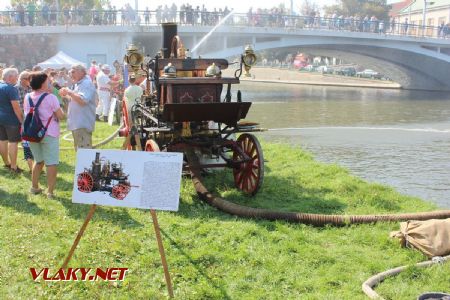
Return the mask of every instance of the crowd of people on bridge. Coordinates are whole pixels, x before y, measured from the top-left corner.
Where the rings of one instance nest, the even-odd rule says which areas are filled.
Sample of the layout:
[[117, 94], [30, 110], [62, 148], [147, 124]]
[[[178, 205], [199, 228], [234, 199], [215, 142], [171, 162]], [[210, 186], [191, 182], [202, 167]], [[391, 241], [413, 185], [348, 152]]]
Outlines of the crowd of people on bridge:
[[129, 25], [158, 24], [164, 22], [178, 22], [182, 24], [199, 25], [215, 25], [224, 17], [232, 11], [227, 7], [210, 10], [206, 9], [205, 5], [194, 7], [188, 3], [180, 5], [179, 7], [175, 4], [155, 7], [151, 8], [147, 7], [143, 10], [137, 11], [131, 7], [128, 3], [121, 8], [108, 4], [102, 7], [95, 7], [91, 9], [87, 9], [83, 2], [78, 3], [71, 6], [67, 4], [62, 7], [58, 7], [56, 1], [49, 5], [44, 0], [41, 5], [37, 5], [31, 0], [26, 6], [20, 2], [6, 9], [1, 15], [0, 24], [7, 25], [32, 26], [39, 25], [117, 25]]
[[[3, 161], [3, 168], [9, 170], [12, 176], [17, 176], [25, 172], [18, 164], [18, 150], [21, 143], [23, 150], [23, 158], [28, 166], [31, 177], [30, 194], [40, 194], [45, 191], [39, 186], [39, 180], [45, 165], [47, 181], [47, 198], [54, 198], [60, 149], [59, 142], [61, 131], [60, 124], [62, 119], [67, 119], [67, 130], [72, 133], [75, 150], [82, 148], [92, 148], [92, 134], [95, 128], [95, 121], [107, 121], [110, 114], [110, 105], [112, 97], [121, 99], [124, 94], [128, 109], [132, 107], [136, 98], [140, 98], [145, 89], [146, 73], [133, 74], [127, 78], [131, 85], [124, 90], [122, 85], [124, 81], [123, 66], [116, 60], [111, 68], [108, 64], [98, 64], [93, 60], [89, 68], [79, 64], [74, 65], [70, 68], [53, 69], [49, 68], [43, 69], [38, 65], [20, 72], [14, 65], [0, 70], [0, 155]], [[35, 141], [23, 140], [24, 121], [27, 114], [38, 105], [37, 115], [42, 123], [47, 129], [42, 141]]]
[[[121, 8], [108, 4], [88, 10], [82, 1], [71, 6], [67, 4], [59, 8], [56, 3], [48, 4], [44, 0], [37, 6], [32, 0], [25, 6], [20, 2], [0, 14], [0, 24], [24, 26], [45, 25], [121, 25], [125, 26], [134, 25], [151, 25], [167, 22], [176, 22], [186, 25], [193, 25], [212, 26], [217, 24], [233, 10], [227, 7], [209, 10], [204, 5], [195, 7], [187, 3], [178, 6], [174, 3], [152, 7], [137, 11], [127, 3]], [[316, 29], [339, 30], [405, 35], [422, 35], [446, 38], [450, 36], [450, 23], [443, 23], [436, 27], [428, 27], [424, 28], [410, 23], [407, 18], [392, 18], [388, 20], [379, 20], [374, 16], [364, 15], [343, 16], [336, 13], [321, 15], [319, 11], [313, 10], [302, 15], [293, 15], [286, 9], [275, 7], [271, 9], [252, 8], [246, 13], [234, 13], [225, 24], [232, 25], [266, 27], [276, 27]]]

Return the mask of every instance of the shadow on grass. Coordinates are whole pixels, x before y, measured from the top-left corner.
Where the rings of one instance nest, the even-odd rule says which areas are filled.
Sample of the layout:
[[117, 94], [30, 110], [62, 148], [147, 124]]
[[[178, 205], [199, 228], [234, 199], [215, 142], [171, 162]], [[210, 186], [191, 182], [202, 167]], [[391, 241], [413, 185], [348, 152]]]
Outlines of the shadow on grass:
[[[143, 227], [144, 225], [132, 218], [128, 211], [127, 212], [128, 208], [120, 208], [116, 207], [112, 208], [107, 207], [97, 206], [93, 219], [105, 221], [112, 223], [122, 228], [139, 227]], [[67, 216], [76, 219], [85, 220], [91, 205], [80, 204], [72, 203], [69, 199], [57, 197], [56, 200], [60, 202], [65, 208]]]
[[70, 173], [74, 174], [74, 165], [70, 165], [66, 163], [63, 161], [61, 161], [58, 166], [58, 172], [62, 174], [68, 173], [69, 175]]
[[164, 230], [160, 228], [160, 231], [164, 237], [164, 238], [168, 240], [172, 246], [184, 256], [195, 268], [200, 275], [208, 281], [215, 290], [220, 291], [221, 295], [220, 299], [231, 299], [229, 295], [227, 293], [223, 286], [218, 285], [215, 281], [215, 280], [208, 276], [205, 271], [189, 254], [184, 251], [182, 246], [178, 245], [176, 241], [171, 238]]
[[20, 193], [8, 193], [1, 189], [0, 190], [0, 206], [12, 208], [19, 212], [27, 213], [36, 215], [41, 213], [42, 209], [34, 203], [27, 201], [27, 195]]

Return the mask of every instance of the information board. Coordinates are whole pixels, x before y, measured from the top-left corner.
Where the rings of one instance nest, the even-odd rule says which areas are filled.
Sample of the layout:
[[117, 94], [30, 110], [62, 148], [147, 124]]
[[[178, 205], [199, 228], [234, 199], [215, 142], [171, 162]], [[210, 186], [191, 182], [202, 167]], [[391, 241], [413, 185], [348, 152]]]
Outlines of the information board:
[[76, 160], [75, 174], [72, 198], [74, 203], [105, 205], [113, 206], [174, 211], [178, 211], [183, 159], [183, 153], [167, 152], [155, 152], [87, 149], [78, 149]]

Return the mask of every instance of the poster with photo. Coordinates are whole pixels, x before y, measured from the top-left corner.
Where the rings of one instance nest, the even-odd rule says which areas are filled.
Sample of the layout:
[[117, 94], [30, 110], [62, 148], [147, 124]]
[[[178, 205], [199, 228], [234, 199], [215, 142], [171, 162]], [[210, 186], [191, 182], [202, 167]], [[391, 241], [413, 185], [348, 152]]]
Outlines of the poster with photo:
[[103, 205], [149, 209], [178, 211], [183, 157], [183, 153], [165, 152], [153, 152], [92, 149], [79, 149], [77, 152], [74, 182], [72, 198], [74, 203]]

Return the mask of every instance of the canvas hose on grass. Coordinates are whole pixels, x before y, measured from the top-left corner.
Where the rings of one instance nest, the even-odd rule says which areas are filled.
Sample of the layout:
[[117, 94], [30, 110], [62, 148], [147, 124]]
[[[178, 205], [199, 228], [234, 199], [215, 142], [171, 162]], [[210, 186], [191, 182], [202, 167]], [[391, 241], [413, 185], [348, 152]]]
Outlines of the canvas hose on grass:
[[224, 212], [241, 217], [271, 220], [283, 220], [296, 223], [300, 223], [318, 226], [332, 225], [341, 226], [352, 224], [373, 223], [383, 221], [397, 221], [418, 220], [441, 219], [450, 218], [450, 210], [445, 210], [428, 212], [414, 213], [389, 214], [371, 215], [336, 215], [316, 214], [296, 212], [284, 212], [260, 208], [256, 208], [248, 207], [233, 203], [222, 198], [214, 195], [208, 191], [203, 182], [197, 156], [191, 151], [187, 151], [186, 154], [194, 186], [200, 198], [212, 206]]

